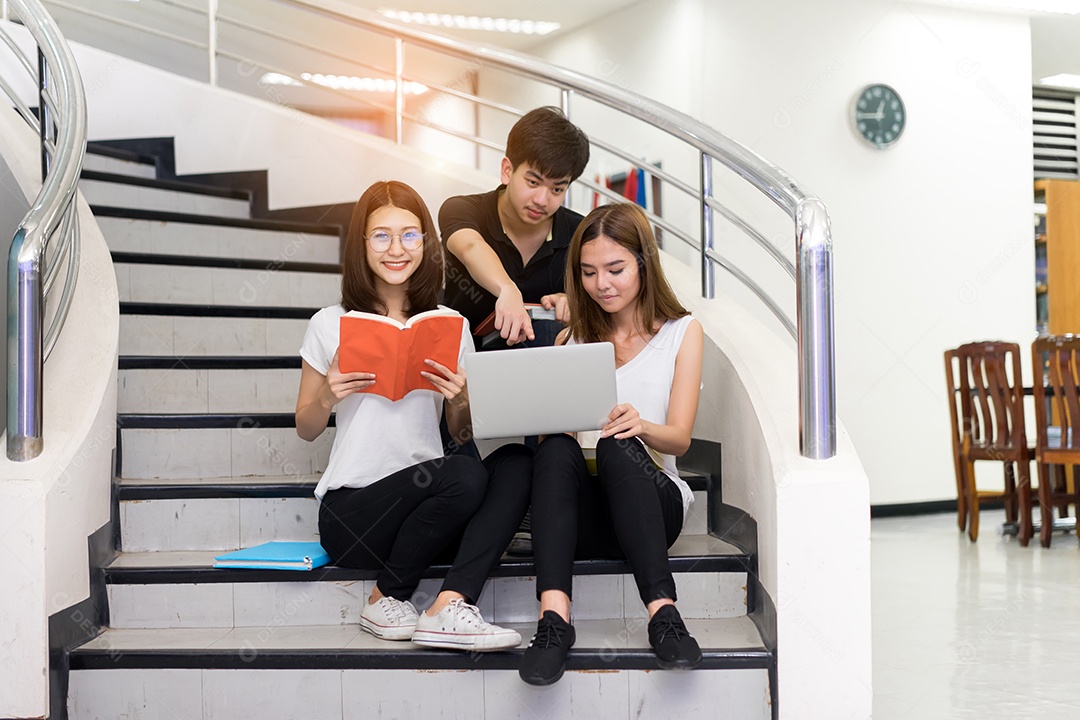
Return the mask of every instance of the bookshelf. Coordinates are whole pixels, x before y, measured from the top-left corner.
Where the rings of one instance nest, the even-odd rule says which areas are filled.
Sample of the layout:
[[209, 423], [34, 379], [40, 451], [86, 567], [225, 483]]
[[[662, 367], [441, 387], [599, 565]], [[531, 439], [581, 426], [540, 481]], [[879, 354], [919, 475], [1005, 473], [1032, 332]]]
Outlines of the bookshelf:
[[1068, 180], [1040, 179], [1034, 183], [1035, 212], [1034, 217], [1035, 264], [1036, 320], [1037, 329], [1040, 334], [1080, 334], [1080, 182]]

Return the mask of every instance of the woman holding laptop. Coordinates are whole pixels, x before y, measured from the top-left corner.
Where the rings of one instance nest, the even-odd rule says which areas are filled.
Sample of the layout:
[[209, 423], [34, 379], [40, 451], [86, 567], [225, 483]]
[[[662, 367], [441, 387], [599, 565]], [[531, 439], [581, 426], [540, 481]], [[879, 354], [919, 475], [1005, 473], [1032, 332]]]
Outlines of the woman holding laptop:
[[[531, 451], [520, 445], [505, 446], [481, 461], [462, 455], [444, 456], [439, 424], [444, 408], [452, 437], [468, 439], [472, 425], [462, 359], [474, 349], [468, 324], [458, 313], [435, 304], [443, 279], [442, 249], [428, 209], [414, 189], [400, 182], [377, 182], [362, 195], [354, 209], [344, 253], [341, 303], [318, 311], [310, 321], [300, 352], [303, 362], [296, 412], [297, 434], [311, 442], [326, 430], [331, 412], [336, 410], [336, 432], [327, 467], [318, 484], [320, 541], [336, 565], [379, 571], [377, 581], [360, 616], [360, 627], [384, 640], [410, 640], [421, 645], [478, 651], [502, 650], [520, 645], [520, 634], [485, 622], [474, 604], [491, 570], [516, 531], [528, 505]], [[377, 392], [388, 380], [366, 371], [342, 372], [339, 367], [340, 319], [351, 310], [378, 316], [370, 322], [395, 321], [401, 325], [423, 312], [455, 317], [456, 371], [428, 358], [422, 375], [431, 385], [393, 401]], [[460, 537], [457, 555], [433, 604], [420, 615], [410, 601], [424, 571], [438, 558], [451, 553]]]
[[559, 338], [560, 343], [611, 342], [615, 349], [618, 404], [612, 411], [596, 446], [596, 476], [590, 475], [582, 449], [572, 435], [551, 435], [542, 441], [533, 460], [532, 527], [540, 616], [536, 633], [524, 654], [518, 674], [532, 685], [551, 685], [563, 675], [566, 655], [576, 638], [571, 620], [572, 564], [575, 558], [625, 558], [632, 569], [641, 598], [649, 614], [648, 636], [662, 669], [690, 669], [701, 663], [701, 652], [675, 607], [676, 591], [666, 551], [677, 539], [693, 495], [676, 470], [674, 458], [688, 450], [697, 409], [703, 359], [703, 329], [678, 302], [660, 268], [657, 244], [646, 215], [636, 204], [620, 203], [595, 208], [576, 229], [568, 253], [565, 281], [572, 321]]

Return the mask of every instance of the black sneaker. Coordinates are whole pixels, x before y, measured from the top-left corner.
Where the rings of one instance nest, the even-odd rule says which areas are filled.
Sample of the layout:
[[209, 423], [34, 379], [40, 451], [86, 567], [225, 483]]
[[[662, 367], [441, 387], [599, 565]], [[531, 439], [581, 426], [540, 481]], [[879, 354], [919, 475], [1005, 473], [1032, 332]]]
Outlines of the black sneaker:
[[537, 630], [528, 647], [524, 652], [519, 670], [519, 675], [523, 681], [531, 685], [546, 686], [556, 682], [564, 675], [566, 654], [577, 638], [573, 626], [565, 621], [554, 611], [549, 610], [544, 612], [537, 625]]
[[658, 659], [659, 667], [666, 670], [674, 669], [687, 670], [697, 667], [702, 662], [702, 654], [698, 643], [689, 633], [680, 614], [673, 603], [660, 607], [648, 624], [649, 641]]

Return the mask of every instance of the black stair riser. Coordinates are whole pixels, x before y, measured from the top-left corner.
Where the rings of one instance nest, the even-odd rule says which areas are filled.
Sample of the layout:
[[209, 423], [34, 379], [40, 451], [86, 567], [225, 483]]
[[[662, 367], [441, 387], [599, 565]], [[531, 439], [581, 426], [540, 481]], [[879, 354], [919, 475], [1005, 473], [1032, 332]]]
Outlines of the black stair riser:
[[[121, 650], [78, 651], [70, 656], [71, 670], [123, 669], [265, 669], [298, 670], [374, 669], [438, 670], [518, 670], [523, 650], [486, 653], [474, 653], [413, 648], [402, 649], [341, 651], [259, 649], [254, 646], [237, 650]], [[659, 670], [656, 657], [651, 650], [643, 648], [627, 649], [574, 647], [566, 658], [566, 670]], [[746, 669], [769, 669], [773, 661], [772, 654], [762, 648], [734, 649], [703, 649], [700, 670]]]
[[[106, 583], [114, 585], [254, 583], [279, 582], [348, 582], [377, 580], [380, 570], [362, 570], [333, 566], [325, 566], [311, 571], [236, 569], [217, 569], [210, 567], [110, 567], [104, 569]], [[727, 555], [669, 558], [672, 573], [728, 573], [749, 571], [750, 559], [747, 555]], [[622, 560], [574, 560], [574, 575], [619, 575], [632, 573], [630, 567]], [[489, 577], [527, 577], [535, 575], [535, 565], [530, 557], [519, 560], [502, 560], [492, 571]], [[445, 565], [435, 565], [426, 569], [423, 578], [443, 578], [450, 567]]]
[[297, 356], [189, 356], [181, 358], [170, 356], [119, 356], [118, 370], [161, 369], [194, 370], [246, 370], [269, 369], [301, 369], [301, 358]]
[[[126, 413], [117, 415], [117, 424], [120, 429], [243, 429], [270, 428], [295, 428], [295, 413], [289, 413], [174, 414], [130, 414]], [[336, 415], [331, 415], [328, 422], [328, 427], [336, 427]]]
[[306, 483], [282, 483], [269, 485], [255, 484], [223, 484], [219, 485], [195, 484], [186, 485], [164, 484], [155, 485], [151, 484], [128, 485], [122, 484], [118, 487], [117, 498], [120, 502], [131, 501], [161, 500], [218, 499], [254, 498], [260, 499], [275, 498], [314, 498], [315, 482]]
[[121, 302], [118, 307], [121, 315], [185, 316], [190, 317], [229, 317], [275, 319], [298, 319], [309, 320], [320, 308], [250, 306], [202, 305], [188, 304]]
[[226, 258], [186, 255], [167, 255], [148, 253], [111, 252], [113, 263], [222, 268], [250, 270], [298, 272], [329, 274], [340, 274], [342, 268], [336, 264], [292, 261]]

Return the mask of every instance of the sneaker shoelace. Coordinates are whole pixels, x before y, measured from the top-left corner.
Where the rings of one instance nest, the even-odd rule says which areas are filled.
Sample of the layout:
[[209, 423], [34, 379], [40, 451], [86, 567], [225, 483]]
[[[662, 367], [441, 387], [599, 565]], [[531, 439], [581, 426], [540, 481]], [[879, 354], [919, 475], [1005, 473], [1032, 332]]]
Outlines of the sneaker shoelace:
[[542, 649], [547, 649], [560, 646], [566, 631], [565, 627], [560, 627], [555, 623], [543, 618], [538, 623], [537, 630], [530, 643], [530, 647], [536, 647]]
[[670, 634], [676, 641], [691, 636], [681, 618], [666, 617], [656, 621], [654, 626], [657, 637], [657, 644], [662, 643]]
[[385, 595], [380, 601], [384, 601], [384, 613], [388, 620], [395, 621], [408, 619], [414, 613], [410, 613], [407, 603]]
[[474, 605], [466, 603], [463, 599], [455, 598], [448, 603], [452, 613], [458, 620], [462, 620], [468, 624], [474, 626], [479, 630], [487, 629], [490, 625], [483, 618], [478, 608]]

